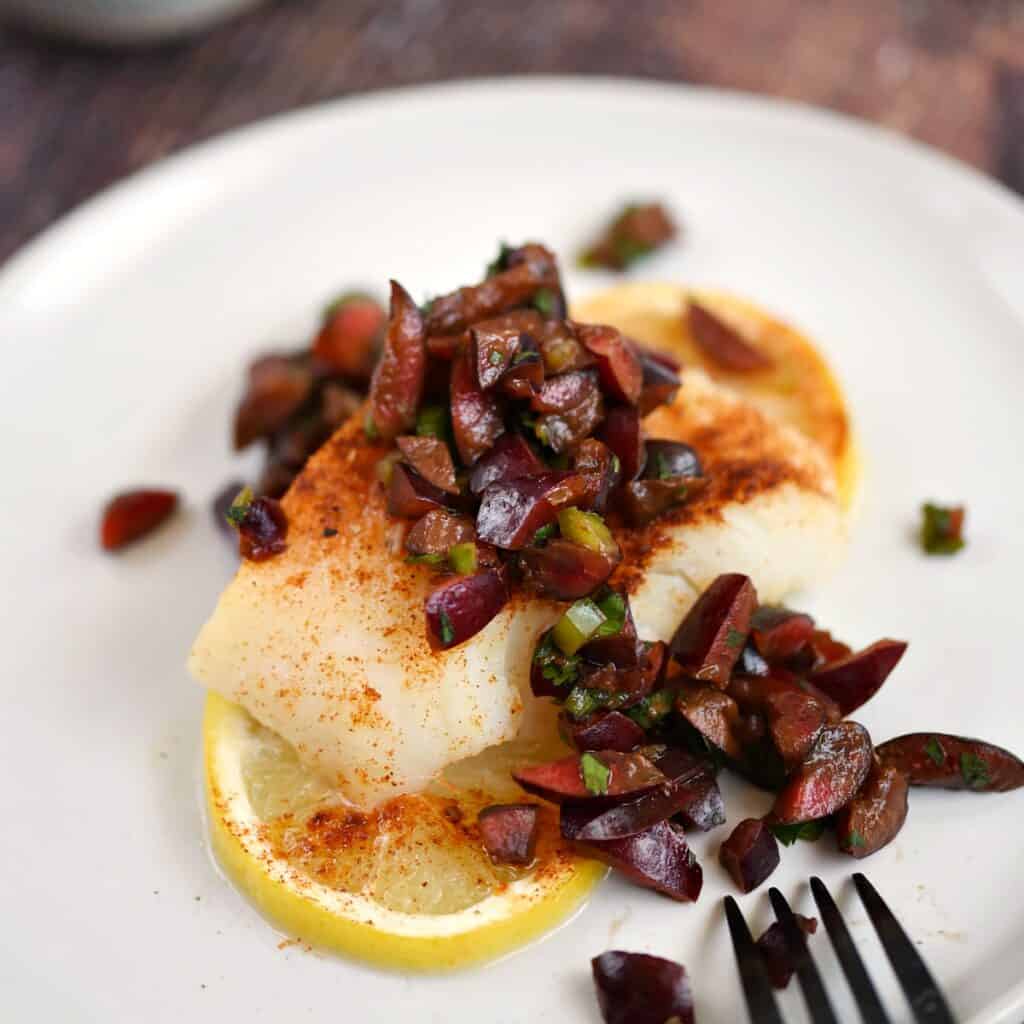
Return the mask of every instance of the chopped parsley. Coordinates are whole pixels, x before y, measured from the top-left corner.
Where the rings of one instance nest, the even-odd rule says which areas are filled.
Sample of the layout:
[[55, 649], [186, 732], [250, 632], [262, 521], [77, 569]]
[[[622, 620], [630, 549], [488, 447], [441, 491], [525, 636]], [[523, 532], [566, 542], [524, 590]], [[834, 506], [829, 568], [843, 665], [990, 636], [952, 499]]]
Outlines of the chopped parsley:
[[730, 626], [727, 632], [725, 641], [727, 646], [731, 649], [735, 650], [741, 648], [744, 644], [746, 639], [744, 633]]
[[451, 621], [447, 613], [442, 610], [439, 615], [440, 625], [440, 636], [443, 644], [447, 646], [451, 644], [455, 637], [455, 632]]
[[536, 649], [533, 658], [534, 663], [540, 666], [542, 677], [556, 686], [564, 686], [576, 683], [579, 675], [579, 657], [566, 655], [558, 649], [548, 631], [543, 637]]
[[379, 437], [379, 431], [370, 413], [367, 413], [364, 423], [364, 429], [366, 436], [370, 441], [376, 441]]
[[659, 452], [655, 455], [654, 465], [657, 477], [663, 480], [668, 479], [672, 476], [671, 467], [668, 461], [665, 457], [663, 453]]
[[590, 794], [597, 796], [608, 793], [611, 771], [597, 756], [590, 752], [586, 752], [581, 755], [580, 766], [581, 774], [584, 785]]
[[606, 594], [597, 597], [595, 602], [605, 617], [605, 621], [600, 624], [594, 634], [594, 638], [618, 635], [622, 630], [625, 623], [626, 609], [626, 603], [624, 597], [616, 591], [609, 590]]
[[334, 528], [330, 527], [326, 527], [323, 531], [323, 538], [330, 538], [334, 537], [338, 535], [338, 530]]
[[810, 841], [816, 841], [824, 833], [824, 821], [820, 819], [815, 819], [807, 822], [794, 824], [778, 824], [769, 826], [779, 842], [786, 846], [791, 846], [799, 840]]
[[496, 349], [492, 349], [488, 356], [488, 360], [491, 365], [496, 367], [502, 364], [503, 360], [502, 354]]
[[856, 829], [852, 829], [847, 837], [847, 845], [851, 848], [861, 848], [866, 846], [867, 842], [863, 835]]
[[644, 698], [637, 704], [627, 710], [626, 714], [644, 730], [650, 730], [669, 714], [673, 708], [674, 694], [671, 689], [661, 689]]
[[945, 761], [945, 752], [943, 748], [936, 737], [933, 736], [928, 739], [924, 746], [924, 752], [935, 765], [941, 767]]
[[962, 536], [964, 513], [964, 506], [943, 506], [932, 503], [925, 503], [922, 508], [922, 522], [920, 538], [923, 549], [927, 554], [948, 555], [954, 554], [964, 547], [965, 542]]
[[536, 531], [531, 542], [535, 547], [543, 544], [557, 532], [557, 523], [550, 523], [543, 526]]
[[557, 301], [554, 291], [548, 288], [540, 288], [534, 295], [532, 302], [533, 307], [544, 316], [550, 316], [554, 315]]
[[579, 686], [574, 686], [565, 702], [565, 708], [572, 717], [577, 720], [585, 718], [603, 705], [602, 699], [607, 696], [600, 691], [589, 689]]
[[253, 490], [246, 485], [235, 497], [225, 516], [228, 523], [235, 528], [241, 527], [246, 521], [250, 507], [254, 499]]
[[410, 555], [406, 557], [406, 562], [412, 564], [424, 564], [439, 567], [447, 561], [444, 555], [433, 553], [422, 554]]
[[615, 693], [600, 689], [591, 689], [581, 685], [577, 685], [572, 688], [564, 703], [565, 710], [576, 720], [585, 718], [597, 710], [612, 710], [620, 708], [631, 700], [629, 692]]
[[489, 278], [507, 269], [508, 269], [508, 257], [513, 250], [504, 242], [500, 242], [499, 251], [497, 257], [485, 267], [485, 277]]
[[968, 788], [976, 790], [982, 790], [987, 788], [991, 781], [991, 777], [988, 764], [983, 758], [976, 754], [969, 752], [963, 752], [960, 756], [960, 773]]

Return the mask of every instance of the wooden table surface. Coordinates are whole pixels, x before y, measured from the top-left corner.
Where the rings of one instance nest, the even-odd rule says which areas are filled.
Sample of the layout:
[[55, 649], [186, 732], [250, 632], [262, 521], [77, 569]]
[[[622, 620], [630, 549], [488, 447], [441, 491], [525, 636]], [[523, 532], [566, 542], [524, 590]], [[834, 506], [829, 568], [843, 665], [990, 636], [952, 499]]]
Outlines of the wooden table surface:
[[73, 205], [126, 174], [198, 140], [290, 108], [371, 89], [456, 78], [533, 72], [629, 75], [730, 87], [797, 99], [868, 118], [938, 146], [1024, 192], [1024, 0], [489, 0], [278, 0], [191, 40], [160, 47], [108, 52], [53, 42], [15, 30], [0, 30], [0, 260]]

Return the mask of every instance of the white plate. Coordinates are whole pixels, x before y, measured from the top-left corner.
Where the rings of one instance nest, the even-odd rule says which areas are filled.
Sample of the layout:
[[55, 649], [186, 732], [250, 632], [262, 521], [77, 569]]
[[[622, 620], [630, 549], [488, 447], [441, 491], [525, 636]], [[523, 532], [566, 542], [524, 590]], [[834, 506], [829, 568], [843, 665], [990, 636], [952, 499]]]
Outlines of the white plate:
[[[732, 287], [783, 313], [817, 337], [845, 379], [869, 463], [866, 498], [846, 570], [802, 603], [855, 644], [886, 635], [909, 638], [912, 648], [886, 689], [860, 716], [878, 739], [920, 727], [964, 732], [1024, 751], [1020, 677], [1024, 394], [1024, 212], [1008, 192], [941, 156], [854, 122], [774, 102], [662, 85], [547, 79], [429, 88], [333, 104], [245, 130], [168, 161], [88, 204], [27, 248], [0, 275], [2, 489], [4, 638], [0, 876], [4, 881], [0, 990], [11, 1020], [224, 1022], [228, 1020], [594, 1022], [588, 958], [609, 947], [651, 951], [685, 961], [693, 976], [701, 1024], [744, 1020], [719, 899], [730, 888], [715, 859], [724, 831], [698, 841], [706, 885], [698, 906], [682, 906], [611, 880], [563, 930], [496, 965], [446, 978], [399, 977], [290, 947], [217, 875], [197, 810], [200, 693], [182, 670], [187, 647], [232, 568], [206, 501], [240, 467], [229, 451], [227, 422], [245, 360], [258, 350], [307, 338], [321, 305], [339, 286], [397, 278], [422, 297], [476, 277], [500, 239], [546, 238], [566, 256], [622, 196], [663, 195], [686, 221], [685, 240], [647, 265], [645, 275]], [[997, 797], [915, 791], [908, 825], [894, 844], [863, 865], [918, 940], [964, 1021], [1007, 1024], [1022, 1019], [1024, 791]], [[95, 540], [97, 512], [110, 491], [148, 481], [181, 487], [189, 506], [170, 528], [117, 558], [101, 555]], [[789, 850], [773, 880], [809, 912], [805, 878], [816, 871], [834, 889], [876, 962], [875, 944], [847, 880], [855, 865], [825, 842]], [[910, 537], [921, 500], [966, 499], [970, 546], [953, 560], [923, 558]], [[736, 785], [726, 795], [732, 818], [765, 809], [765, 798]], [[756, 927], [770, 920], [765, 893], [742, 900]], [[876, 971], [900, 1021], [908, 1018], [890, 972]], [[605, 282], [569, 272], [573, 294]], [[794, 990], [784, 997], [796, 1022], [803, 1014]], [[827, 939], [814, 945], [833, 974]]]

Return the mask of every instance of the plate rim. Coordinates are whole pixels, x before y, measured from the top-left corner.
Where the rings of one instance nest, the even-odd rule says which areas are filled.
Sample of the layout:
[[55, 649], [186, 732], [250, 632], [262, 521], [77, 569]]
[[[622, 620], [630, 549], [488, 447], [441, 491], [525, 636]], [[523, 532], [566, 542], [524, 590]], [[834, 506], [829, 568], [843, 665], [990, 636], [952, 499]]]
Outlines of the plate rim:
[[189, 144], [118, 179], [65, 211], [18, 247], [0, 265], [0, 303], [54, 246], [71, 243], [77, 234], [90, 232], [94, 220], [115, 215], [136, 201], [146, 201], [145, 191], [189, 164], [195, 169], [238, 155], [232, 151], [267, 144], [266, 136], [283, 136], [338, 117], [413, 100], [426, 103], [453, 102], [499, 92], [504, 100], [516, 93], [522, 99], [554, 92], [571, 99], [612, 92], [699, 105], [723, 104], [738, 113], [799, 122], [804, 128], [825, 134], [855, 136], [885, 158], [924, 165], [956, 178], [959, 187], [971, 189], [980, 200], [996, 205], [1004, 215], [1016, 219], [1024, 231], [1024, 198], [994, 177], [928, 143], [851, 114], [791, 99], [707, 85], [632, 76], [541, 74], [460, 78], [436, 83], [404, 85], [331, 98], [266, 116]]
[[[844, 136], [870, 148], [879, 159], [941, 172], [1012, 222], [1024, 236], [1024, 199], [994, 177], [932, 146], [852, 115], [797, 101], [736, 90], [657, 79], [598, 75], [535, 74], [498, 77], [465, 78], [424, 85], [408, 85], [337, 97], [277, 113], [192, 143], [121, 178], [66, 211], [26, 241], [0, 264], [0, 314], [8, 303], [17, 301], [19, 284], [31, 275], [50, 273], [51, 252], [94, 233], [99, 222], [109, 217], [130, 215], [138, 204], [149, 204], [151, 190], [165, 181], [172, 181], [185, 169], [193, 175], [222, 161], [237, 161], [247, 149], [280, 142], [291, 132], [301, 132], [338, 119], [407, 103], [446, 104], [498, 94], [505, 100], [565, 100], [614, 94], [696, 106], [719, 105], [736, 114], [787, 122], [822, 138]], [[1024, 979], [973, 1014], [965, 1024], [1009, 1024], [1024, 1007]], [[144, 221], [137, 230], [145, 236], [154, 230], [153, 220]]]

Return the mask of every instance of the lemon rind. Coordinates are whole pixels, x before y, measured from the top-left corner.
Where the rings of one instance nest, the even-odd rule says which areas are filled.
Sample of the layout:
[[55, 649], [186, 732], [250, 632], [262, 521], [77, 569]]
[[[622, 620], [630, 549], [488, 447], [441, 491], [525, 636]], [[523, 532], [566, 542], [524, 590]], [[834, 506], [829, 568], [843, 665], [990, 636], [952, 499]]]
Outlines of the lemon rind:
[[207, 805], [212, 850], [228, 877], [278, 929], [314, 946], [389, 968], [422, 971], [444, 971], [496, 959], [565, 923], [580, 907], [592, 888], [607, 872], [603, 865], [580, 858], [568, 864], [563, 872], [537, 880], [530, 876], [508, 884], [503, 890], [456, 914], [416, 915], [388, 909], [361, 895], [343, 893], [319, 884], [275, 856], [256, 821], [247, 797], [239, 752], [249, 720], [243, 710], [213, 692], [207, 698], [203, 722]]

